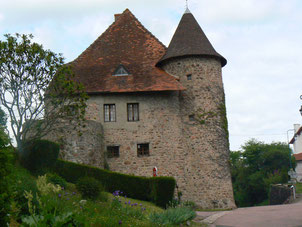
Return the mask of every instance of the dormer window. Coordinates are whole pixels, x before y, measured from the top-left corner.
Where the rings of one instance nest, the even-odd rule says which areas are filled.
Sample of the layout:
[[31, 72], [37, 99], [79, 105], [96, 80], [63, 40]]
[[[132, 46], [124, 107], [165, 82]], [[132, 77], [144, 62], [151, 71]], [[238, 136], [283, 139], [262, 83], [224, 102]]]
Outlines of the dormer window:
[[130, 75], [130, 74], [126, 68], [122, 65], [119, 65], [113, 74], [113, 76], [125, 76]]

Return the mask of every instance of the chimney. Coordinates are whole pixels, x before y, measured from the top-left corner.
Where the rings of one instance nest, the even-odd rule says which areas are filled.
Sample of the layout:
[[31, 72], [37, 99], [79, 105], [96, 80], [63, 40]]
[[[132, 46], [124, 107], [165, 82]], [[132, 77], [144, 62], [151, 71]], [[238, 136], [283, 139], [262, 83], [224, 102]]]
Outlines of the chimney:
[[117, 19], [122, 15], [120, 14], [114, 14], [115, 20], [115, 21], [119, 20]]

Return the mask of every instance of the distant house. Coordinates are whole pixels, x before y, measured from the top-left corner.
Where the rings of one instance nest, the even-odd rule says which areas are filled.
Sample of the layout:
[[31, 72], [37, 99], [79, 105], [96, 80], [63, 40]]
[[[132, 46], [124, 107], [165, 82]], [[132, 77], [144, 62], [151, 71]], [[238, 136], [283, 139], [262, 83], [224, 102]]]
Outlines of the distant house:
[[301, 182], [302, 180], [302, 134], [301, 136], [302, 130], [302, 126], [299, 124], [294, 124], [294, 127], [295, 133], [289, 144], [293, 144], [294, 148], [294, 156], [296, 160], [297, 165], [295, 170], [297, 174], [297, 181]]
[[294, 154], [295, 160], [296, 158], [296, 163], [297, 165], [295, 170], [297, 174], [297, 180], [298, 182], [302, 182], [302, 153], [297, 153], [299, 154]]
[[302, 134], [302, 128], [300, 124], [294, 124], [294, 129], [295, 133], [293, 137], [289, 143], [289, 144], [293, 144], [294, 148], [294, 154], [302, 153], [302, 137], [301, 132]]

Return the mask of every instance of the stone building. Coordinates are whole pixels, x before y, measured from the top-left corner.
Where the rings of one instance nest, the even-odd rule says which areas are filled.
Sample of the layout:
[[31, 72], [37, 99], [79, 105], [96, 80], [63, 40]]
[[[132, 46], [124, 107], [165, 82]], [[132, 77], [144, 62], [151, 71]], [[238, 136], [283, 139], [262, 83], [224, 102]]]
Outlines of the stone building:
[[194, 201], [198, 205], [205, 208], [234, 208], [233, 193], [228, 158], [229, 154], [228, 134], [222, 75], [222, 67], [226, 65], [226, 59], [216, 52], [188, 8], [182, 18], [168, 48], [163, 45], [157, 38], [146, 29], [127, 8], [123, 13], [115, 15], [115, 20], [109, 28], [75, 60], [71, 62], [78, 82], [83, 83], [89, 96], [86, 116], [88, 123], [82, 137], [78, 137], [74, 134], [64, 133], [63, 139], [65, 143], [62, 155], [66, 160], [97, 166], [103, 168], [105, 163], [109, 165], [110, 170], [130, 174], [145, 176], [152, 176], [152, 167], [157, 166], [159, 176], [172, 176], [177, 180], [178, 190], [182, 191], [184, 200]]

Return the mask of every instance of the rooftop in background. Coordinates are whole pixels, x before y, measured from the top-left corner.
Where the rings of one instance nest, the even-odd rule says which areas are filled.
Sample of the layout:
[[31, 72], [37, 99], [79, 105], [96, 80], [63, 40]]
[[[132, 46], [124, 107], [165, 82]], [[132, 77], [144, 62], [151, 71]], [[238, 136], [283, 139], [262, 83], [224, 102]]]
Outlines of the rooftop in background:
[[290, 141], [289, 144], [294, 144], [296, 140], [297, 137], [300, 136], [300, 135], [302, 131], [302, 127], [299, 127], [299, 128], [295, 133], [293, 137]]

